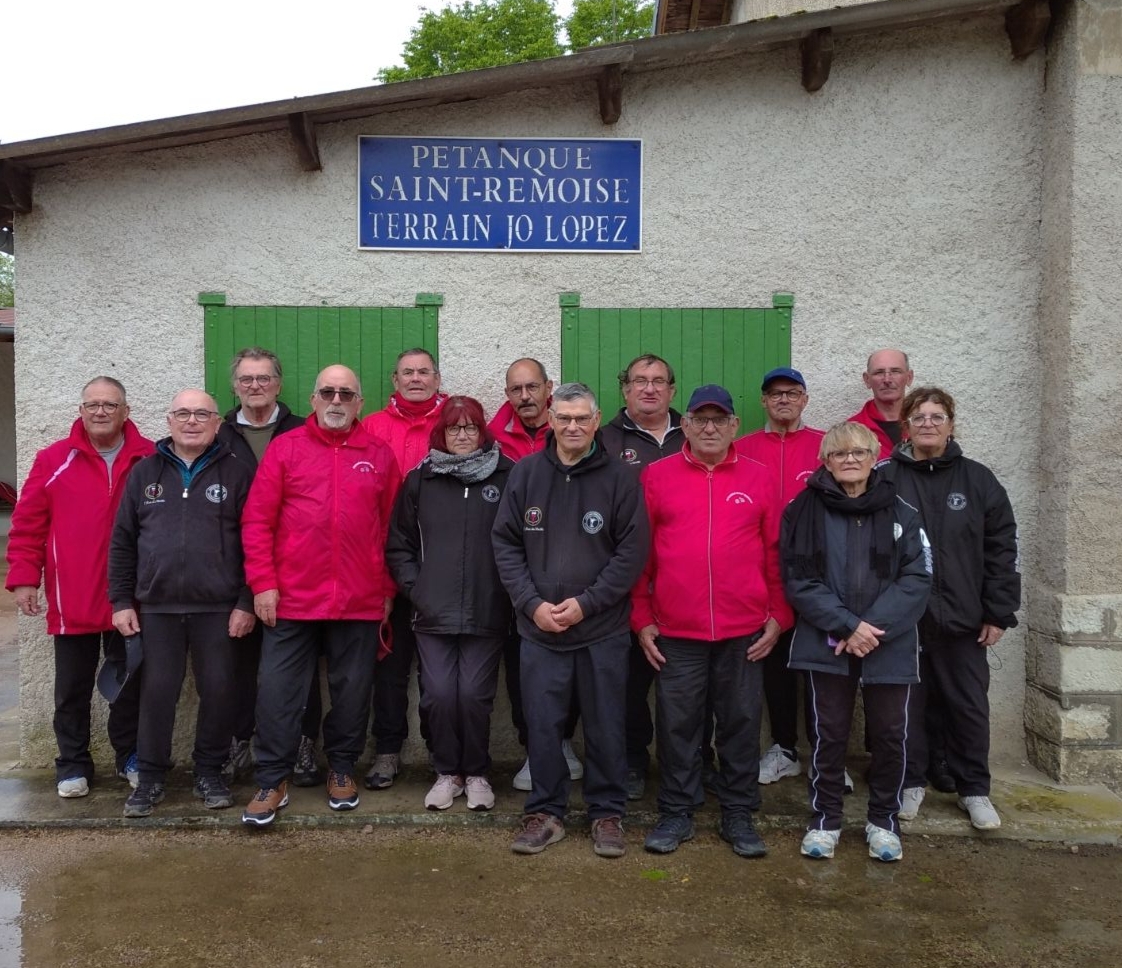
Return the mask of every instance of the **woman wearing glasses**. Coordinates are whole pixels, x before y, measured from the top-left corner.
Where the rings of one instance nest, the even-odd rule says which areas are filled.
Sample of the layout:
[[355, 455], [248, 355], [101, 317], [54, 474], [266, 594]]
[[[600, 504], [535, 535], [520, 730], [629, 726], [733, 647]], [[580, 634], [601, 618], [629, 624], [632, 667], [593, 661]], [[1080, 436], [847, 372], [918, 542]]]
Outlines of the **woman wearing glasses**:
[[488, 430], [482, 406], [473, 397], [451, 396], [439, 413], [429, 439], [429, 456], [407, 476], [396, 503], [389, 533], [386, 558], [397, 584], [413, 605], [413, 622], [420, 661], [422, 715], [428, 719], [436, 781], [424, 799], [427, 809], [445, 810], [465, 791], [469, 810], [488, 810], [494, 806], [494, 795], [488, 780], [490, 721], [503, 646], [511, 625], [511, 605], [495, 567], [490, 534], [513, 461], [501, 455]]
[[[913, 696], [913, 715], [901, 819], [915, 819], [924, 797], [932, 727], [944, 745], [948, 768], [957, 789], [959, 807], [968, 813], [973, 827], [984, 830], [1000, 827], [1000, 818], [990, 800], [989, 745], [988, 652], [1017, 621], [1015, 613], [1020, 606], [1020, 576], [1017, 570], [1017, 531], [1012, 507], [1004, 489], [989, 468], [964, 456], [955, 436], [955, 405], [951, 394], [934, 386], [913, 389], [904, 400], [901, 417], [911, 439], [897, 446], [884, 473], [895, 481], [900, 496], [919, 509], [935, 551], [935, 579], [931, 597], [920, 625], [922, 684]], [[924, 724], [925, 714], [938, 720]]]
[[898, 498], [894, 485], [873, 469], [880, 445], [872, 430], [852, 422], [833, 426], [823, 438], [819, 454], [824, 464], [808, 480], [806, 489], [788, 505], [783, 517], [781, 557], [787, 599], [798, 615], [791, 648], [790, 667], [806, 672], [807, 735], [811, 748], [808, 779], [811, 819], [800, 853], [811, 858], [832, 858], [841, 832], [845, 758], [857, 688], [861, 686], [872, 757], [868, 773], [869, 794], [866, 831], [869, 855], [884, 862], [899, 860], [902, 855], [897, 816], [904, 768], [908, 696], [918, 678], [918, 635], [916, 625], [924, 611], [931, 585], [931, 552], [915, 509]]

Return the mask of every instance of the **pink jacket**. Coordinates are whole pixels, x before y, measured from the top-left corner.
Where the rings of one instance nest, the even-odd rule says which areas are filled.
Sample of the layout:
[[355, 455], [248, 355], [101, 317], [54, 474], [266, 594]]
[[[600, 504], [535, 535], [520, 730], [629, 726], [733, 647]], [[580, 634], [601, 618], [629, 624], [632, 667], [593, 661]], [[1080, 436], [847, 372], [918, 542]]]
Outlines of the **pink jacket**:
[[785, 507], [805, 486], [806, 480], [821, 464], [819, 452], [824, 431], [805, 426], [782, 435], [763, 429], [735, 440], [734, 445], [738, 453], [762, 464], [773, 472], [781, 509]]
[[895, 445], [877, 421], [882, 416], [874, 401], [871, 397], [862, 409], [852, 416], [848, 418], [848, 422], [854, 422], [859, 423], [867, 427], [875, 433], [880, 443], [880, 451], [878, 460], [888, 459]]
[[127, 475], [135, 464], [154, 452], [154, 443], [141, 435], [131, 420], [124, 423], [124, 443], [113, 464], [111, 480], [104, 459], [96, 452], [80, 420], [74, 421], [69, 436], [38, 452], [12, 515], [7, 554], [10, 569], [5, 584], [9, 591], [21, 586], [38, 587], [45, 574], [47, 632], [53, 635], [88, 634], [112, 629], [112, 612], [108, 591], [108, 552], [110, 536]]
[[724, 461], [712, 469], [696, 459], [687, 443], [682, 452], [648, 465], [641, 474], [651, 529], [651, 549], [645, 570], [632, 591], [631, 627], [635, 632], [653, 623], [667, 636], [712, 642], [755, 633], [772, 617], [785, 629], [793, 623], [783, 592], [779, 569], [778, 540], [782, 506], [778, 503], [773, 475], [761, 464], [738, 455], [733, 447]]
[[366, 417], [363, 424], [367, 431], [387, 444], [395, 457], [402, 478], [429, 454], [429, 439], [437, 416], [447, 398], [446, 394], [436, 393], [431, 409], [421, 417], [411, 417], [399, 408], [397, 393], [392, 393], [389, 399], [387, 407]]

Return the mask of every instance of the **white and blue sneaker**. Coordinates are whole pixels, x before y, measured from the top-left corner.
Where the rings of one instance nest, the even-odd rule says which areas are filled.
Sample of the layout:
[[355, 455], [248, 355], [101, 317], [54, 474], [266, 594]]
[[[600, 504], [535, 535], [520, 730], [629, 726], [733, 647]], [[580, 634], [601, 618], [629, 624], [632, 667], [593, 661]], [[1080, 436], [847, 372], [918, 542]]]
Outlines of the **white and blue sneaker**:
[[802, 841], [800, 849], [801, 855], [816, 859], [830, 859], [834, 857], [835, 848], [840, 838], [840, 830], [824, 830], [812, 829], [807, 832]]
[[81, 775], [65, 778], [57, 783], [57, 792], [59, 797], [64, 798], [78, 798], [87, 796], [89, 793], [89, 786], [87, 778]]
[[135, 790], [139, 784], [138, 756], [135, 750], [128, 757], [124, 766], [117, 774], [119, 778], [128, 782], [131, 788]]
[[898, 835], [886, 829], [867, 823], [865, 829], [869, 850], [870, 857], [885, 862], [893, 862], [902, 859], [902, 845]]

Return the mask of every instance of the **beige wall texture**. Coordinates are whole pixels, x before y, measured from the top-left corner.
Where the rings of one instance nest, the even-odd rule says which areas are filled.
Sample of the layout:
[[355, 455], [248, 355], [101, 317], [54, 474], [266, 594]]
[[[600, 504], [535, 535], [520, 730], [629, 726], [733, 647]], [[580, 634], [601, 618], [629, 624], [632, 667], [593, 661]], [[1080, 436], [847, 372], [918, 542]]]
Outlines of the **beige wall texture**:
[[[538, 356], [556, 373], [560, 356], [558, 292], [579, 291], [584, 306], [768, 306], [774, 290], [794, 292], [793, 360], [810, 380], [809, 422], [822, 427], [852, 414], [866, 399], [860, 376], [868, 351], [889, 344], [910, 352], [919, 382], [942, 384], [959, 398], [959, 433], [967, 454], [988, 464], [1008, 488], [1019, 519], [1029, 588], [1048, 584], [1040, 554], [1056, 537], [1039, 535], [1040, 393], [1044, 374], [1038, 321], [1042, 290], [1041, 192], [1046, 120], [1062, 114], [1059, 104], [1045, 113], [1042, 53], [1013, 63], [999, 18], [837, 41], [831, 80], [818, 94], [805, 93], [788, 50], [625, 77], [622, 119], [611, 129], [600, 124], [594, 84], [581, 84], [324, 126], [318, 130], [323, 172], [301, 172], [286, 134], [261, 135], [45, 170], [36, 175], [36, 210], [20, 219], [21, 297], [16, 396], [21, 409], [19, 464], [25, 474], [35, 449], [67, 432], [78, 388], [92, 372], [112, 372], [127, 384], [135, 418], [150, 435], [163, 433], [159, 416], [176, 389], [203, 379], [200, 291], [225, 291], [231, 304], [411, 305], [417, 291], [442, 292], [440, 350], [446, 387], [479, 395], [491, 409], [499, 403], [505, 362], [522, 355]], [[642, 138], [644, 142], [644, 238], [641, 256], [359, 252], [355, 246], [356, 137], [361, 134]], [[1024, 757], [1025, 635], [1020, 628], [1007, 635], [992, 656], [994, 759], [1017, 764]], [[23, 620], [23, 759], [43, 765], [51, 759], [51, 653], [38, 621]], [[518, 756], [504, 708], [494, 718], [498, 758]], [[1049, 461], [1067, 453], [1063, 441], [1050, 437]], [[1093, 344], [1073, 374], [1086, 374]]]
[[0, 480], [15, 483], [17, 470], [16, 455], [15, 375], [14, 370], [15, 364], [14, 342], [0, 342]]

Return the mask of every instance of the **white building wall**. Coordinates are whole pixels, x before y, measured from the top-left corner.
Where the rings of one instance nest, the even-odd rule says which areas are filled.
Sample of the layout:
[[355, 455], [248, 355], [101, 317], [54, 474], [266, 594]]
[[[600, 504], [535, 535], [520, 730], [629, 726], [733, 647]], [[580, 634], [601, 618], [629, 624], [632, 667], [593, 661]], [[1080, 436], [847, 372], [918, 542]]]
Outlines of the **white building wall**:
[[[149, 435], [163, 434], [160, 415], [175, 391], [203, 379], [201, 290], [225, 291], [231, 304], [411, 305], [417, 291], [441, 291], [440, 354], [446, 388], [480, 395], [491, 409], [500, 401], [504, 360], [537, 355], [556, 374], [560, 356], [558, 292], [578, 290], [585, 306], [769, 306], [773, 290], [794, 291], [793, 361], [810, 380], [809, 422], [823, 427], [856, 411], [866, 396], [860, 377], [868, 351], [891, 344], [910, 352], [918, 381], [942, 384], [959, 398], [960, 436], [966, 452], [990, 465], [1009, 488], [1025, 538], [1036, 525], [1039, 254], [1042, 57], [1013, 64], [999, 19], [838, 42], [830, 82], [817, 94], [804, 93], [790, 50], [625, 78], [622, 120], [610, 129], [600, 124], [594, 84], [583, 84], [320, 127], [322, 173], [302, 173], [286, 135], [257, 136], [45, 170], [37, 174], [35, 212], [20, 219], [21, 294], [17, 402], [21, 404], [20, 473], [25, 474], [35, 449], [67, 432], [79, 386], [94, 372], [111, 372], [126, 382], [136, 420]], [[355, 249], [356, 137], [360, 134], [643, 138], [644, 144], [644, 251], [638, 256], [367, 253]], [[1014, 631], [995, 652], [992, 691], [994, 756], [1008, 762], [1022, 757], [1023, 638]], [[50, 761], [50, 655], [46, 639], [24, 625], [24, 757], [37, 765]], [[496, 732], [506, 734], [506, 716], [496, 711]]]

